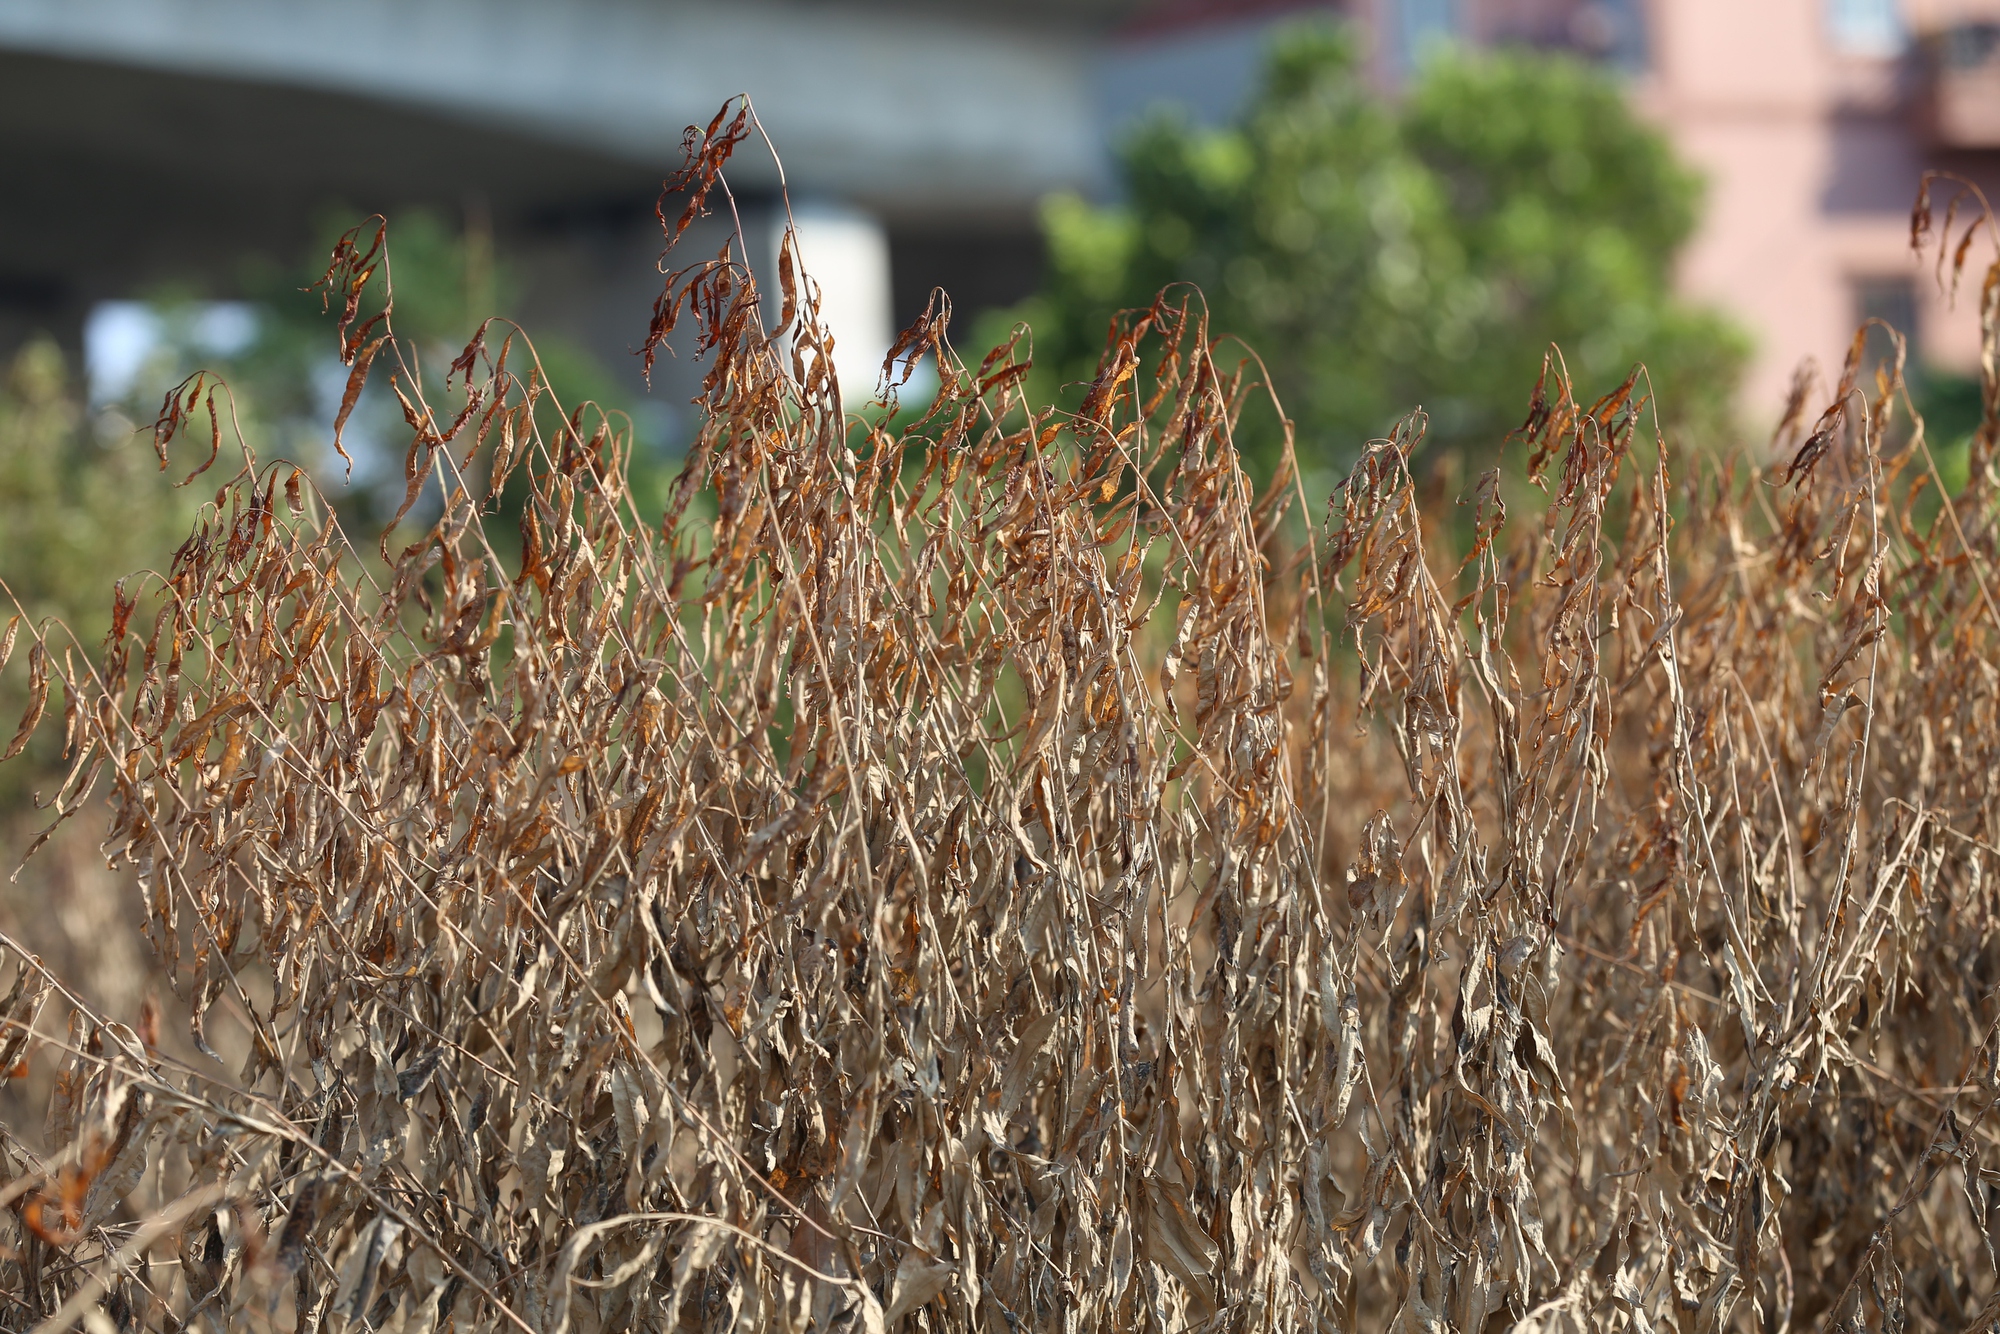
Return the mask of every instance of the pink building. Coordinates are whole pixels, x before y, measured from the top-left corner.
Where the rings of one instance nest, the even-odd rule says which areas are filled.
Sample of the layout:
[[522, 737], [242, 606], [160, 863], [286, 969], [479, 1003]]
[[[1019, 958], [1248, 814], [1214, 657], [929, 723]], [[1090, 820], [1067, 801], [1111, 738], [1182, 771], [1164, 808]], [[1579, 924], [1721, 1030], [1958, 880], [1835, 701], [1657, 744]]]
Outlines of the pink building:
[[[1912, 333], [1918, 354], [1933, 366], [1963, 372], [1976, 369], [1978, 271], [1954, 303], [1909, 248], [1909, 211], [1924, 169], [1941, 168], [1990, 184], [2000, 173], [2000, 2], [1974, 0], [1657, 0], [1649, 12], [1654, 57], [1635, 87], [1640, 103], [1709, 179], [1708, 212], [1682, 269], [1687, 291], [1733, 311], [1758, 340], [1744, 405], [1753, 414], [1780, 402], [1797, 359], [1811, 354], [1829, 371], [1838, 367], [1853, 328], [1865, 316], [1878, 314]], [[1991, 250], [1974, 252], [1982, 267]]]

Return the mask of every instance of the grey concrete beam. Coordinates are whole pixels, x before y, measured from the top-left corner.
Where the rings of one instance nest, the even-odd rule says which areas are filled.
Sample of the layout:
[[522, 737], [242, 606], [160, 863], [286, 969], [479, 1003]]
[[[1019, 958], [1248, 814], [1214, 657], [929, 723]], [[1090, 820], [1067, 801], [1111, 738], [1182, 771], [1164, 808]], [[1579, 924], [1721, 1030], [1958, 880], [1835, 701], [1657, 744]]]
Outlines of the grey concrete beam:
[[[1075, 28], [1003, 26], [948, 12], [754, 0], [569, 0], [559, 4], [522, 0], [0, 0], [0, 48], [361, 95], [527, 133], [661, 169], [678, 161], [682, 128], [708, 119], [731, 94], [750, 92], [796, 190], [843, 195], [891, 212], [939, 208], [1020, 207], [1049, 189], [1095, 185], [1104, 167], [1089, 83], [1091, 42]], [[776, 173], [760, 145], [734, 171], [744, 184], [769, 186]]]

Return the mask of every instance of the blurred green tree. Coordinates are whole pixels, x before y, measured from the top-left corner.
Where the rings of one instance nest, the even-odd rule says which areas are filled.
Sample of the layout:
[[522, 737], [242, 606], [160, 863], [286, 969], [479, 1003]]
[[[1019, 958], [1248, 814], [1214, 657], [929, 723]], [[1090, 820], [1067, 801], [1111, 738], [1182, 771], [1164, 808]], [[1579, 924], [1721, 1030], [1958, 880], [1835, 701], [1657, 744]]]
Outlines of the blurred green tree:
[[[346, 445], [357, 456], [352, 488], [331, 447], [331, 425], [348, 372], [337, 360], [334, 321], [315, 285], [336, 237], [359, 220], [349, 213], [333, 213], [322, 226], [323, 242], [296, 265], [251, 264], [241, 280], [255, 318], [254, 336], [222, 350], [202, 340], [201, 302], [177, 288], [156, 292], [149, 303], [157, 319], [158, 338], [118, 405], [136, 421], [150, 421], [166, 389], [197, 368], [222, 373], [233, 391], [239, 421], [261, 457], [283, 456], [313, 468], [355, 531], [365, 535], [393, 513], [403, 494], [402, 468], [407, 434], [395, 397], [385, 390], [391, 358], [379, 358], [346, 433]], [[518, 276], [494, 254], [491, 237], [476, 223], [459, 228], [433, 210], [411, 209], [390, 215], [388, 231], [389, 263], [378, 269], [363, 296], [363, 310], [374, 310], [387, 283], [394, 283], [394, 326], [433, 403], [457, 401], [442, 383], [447, 368], [485, 318], [505, 314], [518, 303]], [[556, 399], [567, 409], [588, 399], [613, 412], [629, 411], [627, 397], [589, 351], [557, 334], [537, 333], [533, 343]], [[508, 331], [503, 326], [491, 334], [495, 347]], [[542, 422], [546, 431], [556, 424], [552, 412]]]
[[1337, 466], [1415, 405], [1428, 409], [1434, 446], [1495, 449], [1522, 416], [1546, 346], [1559, 344], [1582, 395], [1612, 389], [1638, 361], [1648, 366], [1664, 420], [1707, 433], [1724, 428], [1747, 343], [1720, 315], [1679, 301], [1672, 291], [1672, 261], [1696, 223], [1700, 186], [1658, 133], [1639, 122], [1610, 76], [1574, 59], [1523, 52], [1443, 53], [1426, 65], [1402, 102], [1388, 103], [1367, 86], [1347, 32], [1317, 25], [1288, 29], [1273, 46], [1261, 89], [1234, 125], [1211, 130], [1166, 113], [1141, 124], [1120, 148], [1124, 200], [1103, 208], [1063, 195], [1044, 207], [1049, 266], [1044, 292], [1019, 314], [1034, 327], [1037, 360], [1070, 382], [1089, 378], [1114, 311], [1147, 304], [1169, 282], [1194, 282], [1206, 297], [1215, 334], [1238, 334], [1268, 364], [1307, 461]]
[[[352, 488], [330, 446], [331, 422], [348, 371], [338, 363], [334, 321], [310, 286], [323, 270], [326, 251], [350, 219], [329, 219], [325, 246], [293, 267], [270, 265], [245, 274], [253, 334], [220, 348], [206, 330], [212, 308], [188, 290], [161, 289], [145, 303], [153, 318], [151, 345], [115, 401], [91, 404], [55, 342], [32, 340], [0, 370], [0, 635], [17, 611], [24, 617], [12, 658], [0, 673], [0, 749], [5, 749], [27, 700], [29, 625], [44, 624], [57, 659], [70, 638], [53, 624], [59, 621], [93, 652], [108, 627], [113, 582], [149, 568], [162, 570], [188, 535], [200, 506], [241, 461], [229, 436], [235, 425], [261, 461], [284, 457], [314, 470], [363, 552], [403, 496], [402, 461], [408, 433], [386, 381], [388, 359], [379, 360], [349, 430], [349, 445], [363, 456]], [[455, 229], [436, 214], [413, 211], [392, 218], [389, 234], [397, 331], [412, 351], [433, 402], [457, 401], [442, 385], [443, 373], [483, 318], [506, 306], [512, 282], [478, 228]], [[167, 389], [198, 368], [218, 371], [227, 383], [223, 451], [212, 475], [178, 487], [205, 455], [206, 409], [163, 473], [146, 432]], [[557, 399], [568, 409], [589, 398], [615, 411], [624, 405], [609, 375], [586, 351], [555, 336], [534, 343]], [[20, 812], [29, 788], [53, 792], [61, 730], [42, 727], [33, 744], [32, 764], [0, 768], [0, 823]], [[663, 459], [634, 468], [640, 484], [663, 493]], [[159, 605], [151, 590], [140, 594], [138, 617], [148, 621]], [[493, 527], [504, 544], [513, 527], [503, 521]], [[540, 422], [546, 433], [557, 426], [552, 411]], [[62, 708], [60, 687], [46, 707]]]
[[[162, 569], [188, 534], [196, 507], [209, 494], [200, 487], [175, 488], [158, 474], [157, 460], [144, 440], [133, 438], [128, 420], [87, 415], [57, 344], [45, 337], [26, 344], [0, 374], [0, 581], [0, 635], [16, 615], [22, 616], [12, 660], [0, 675], [0, 751], [5, 749], [28, 700], [26, 658], [37, 626], [41, 626], [58, 664], [66, 646], [94, 653], [109, 626], [113, 582], [148, 568]], [[31, 745], [32, 764], [0, 768], [0, 821], [17, 809], [30, 787], [52, 796], [62, 730], [44, 727]], [[61, 688], [54, 688], [47, 708], [61, 709]], [[141, 614], [150, 618], [159, 604], [147, 596]], [[176, 456], [176, 478], [192, 466]]]

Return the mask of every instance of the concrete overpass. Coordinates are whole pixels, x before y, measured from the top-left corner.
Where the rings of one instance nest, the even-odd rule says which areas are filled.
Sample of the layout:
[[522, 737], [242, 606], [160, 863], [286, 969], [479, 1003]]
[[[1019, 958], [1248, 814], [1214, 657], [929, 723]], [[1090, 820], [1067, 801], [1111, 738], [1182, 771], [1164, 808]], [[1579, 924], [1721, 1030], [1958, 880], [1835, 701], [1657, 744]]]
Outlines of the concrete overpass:
[[[1020, 0], [1004, 7], [964, 0], [708, 0], [0, 0], [0, 346], [42, 326], [73, 342], [89, 304], [175, 278], [227, 295], [246, 252], [295, 263], [328, 206], [485, 208], [503, 250], [533, 258], [528, 316], [571, 327], [616, 362], [643, 324], [656, 239], [649, 217], [661, 177], [679, 161], [682, 130], [747, 91], [781, 150], [794, 198], [838, 200], [882, 220], [895, 251], [900, 306], [944, 280], [969, 304], [1012, 299], [1033, 276], [1032, 203], [1049, 189], [1096, 187], [1105, 169], [1090, 69], [1100, 35], [1138, 0]], [[762, 150], [746, 153], [731, 178], [753, 195], [776, 185], [776, 167]]]

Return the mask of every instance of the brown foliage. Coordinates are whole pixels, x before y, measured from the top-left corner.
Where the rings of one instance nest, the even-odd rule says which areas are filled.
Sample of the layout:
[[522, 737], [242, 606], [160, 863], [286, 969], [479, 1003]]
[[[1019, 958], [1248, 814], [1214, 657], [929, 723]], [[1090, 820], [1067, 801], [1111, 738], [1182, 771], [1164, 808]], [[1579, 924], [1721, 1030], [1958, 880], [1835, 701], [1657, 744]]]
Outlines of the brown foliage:
[[[573, 1329], [1788, 1329], [1815, 1323], [1973, 1327], [1993, 1320], [1994, 905], [2000, 691], [1990, 469], [1941, 504], [1920, 430], [1891, 429], [1901, 368], [1864, 380], [1859, 340], [1836, 397], [1783, 470], [1696, 464], [1675, 484], [1637, 377], [1586, 407], [1552, 357], [1523, 430], [1548, 507], [1510, 535], [1496, 475], [1478, 484], [1471, 554], [1442, 578], [1407, 467], [1423, 418], [1366, 450], [1316, 539], [1299, 540], [1291, 471], [1257, 496], [1230, 442], [1254, 382], [1215, 361], [1199, 309], [1168, 297], [1118, 324], [1081, 411], [1065, 416], [1024, 399], [1024, 339], [962, 365], [935, 306], [898, 355], [936, 355], [944, 388], [923, 418], [893, 434], [847, 415], [812, 292], [787, 244], [779, 331], [735, 248], [671, 278], [653, 332], [690, 317], [709, 361], [701, 430], [663, 521], [633, 507], [620, 434], [579, 408], [552, 438], [535, 432], [541, 382], [474, 337], [458, 407], [427, 403], [386, 318], [342, 312], [357, 376], [380, 345], [411, 425], [410, 503], [435, 480], [442, 512], [376, 574], [292, 467], [244, 462], [153, 591], [130, 590], [93, 668], [33, 626], [33, 669], [60, 685], [73, 765], [59, 814], [108, 776], [113, 861], [135, 868], [153, 940], [207, 1050], [215, 1010], [245, 1030], [241, 1071], [186, 1064], [74, 999], [43, 1140], [6, 1127], [0, 1325], [60, 1329], [98, 1309], [118, 1327]], [[59, 984], [20, 955], [0, 1011], [5, 1066]], [[517, 469], [529, 491], [511, 571], [482, 524]], [[716, 189], [743, 116], [690, 139], [689, 186]], [[353, 292], [380, 239], [337, 252], [328, 287]]]

